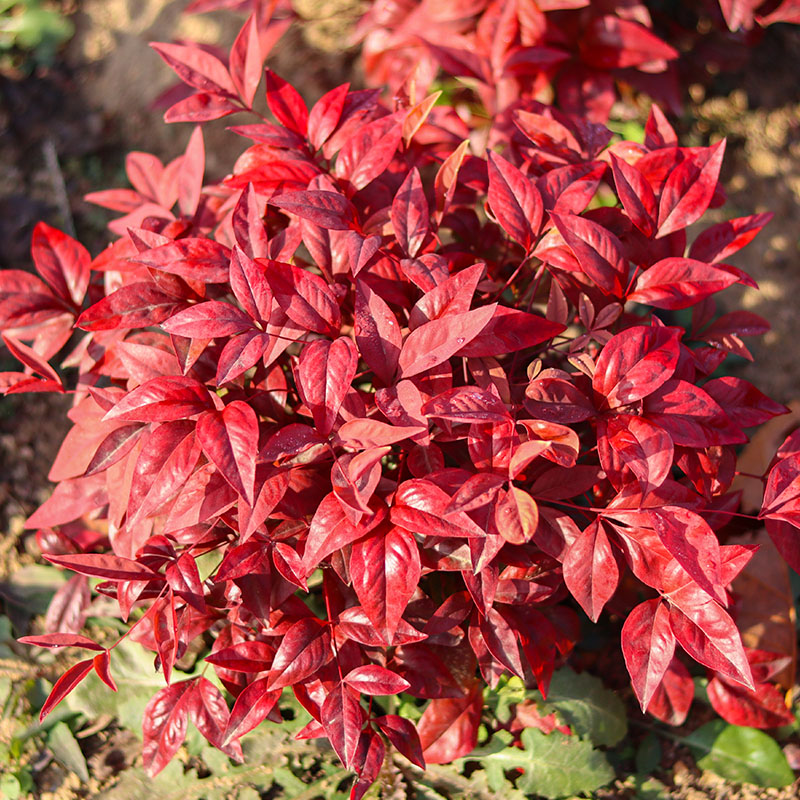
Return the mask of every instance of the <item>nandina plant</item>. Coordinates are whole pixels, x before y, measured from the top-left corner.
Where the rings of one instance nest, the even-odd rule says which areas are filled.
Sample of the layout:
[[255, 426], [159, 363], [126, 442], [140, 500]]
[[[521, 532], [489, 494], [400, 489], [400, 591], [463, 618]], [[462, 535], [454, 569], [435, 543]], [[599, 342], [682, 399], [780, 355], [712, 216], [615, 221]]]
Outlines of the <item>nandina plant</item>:
[[[253, 142], [221, 181], [205, 182], [203, 133], [196, 127], [184, 154], [167, 165], [142, 152], [128, 155], [129, 188], [98, 192], [87, 199], [124, 214], [109, 225], [118, 238], [95, 258], [69, 236], [40, 223], [31, 249], [38, 275], [9, 270], [0, 276], [3, 340], [24, 369], [1, 375], [5, 392], [66, 391], [60, 372], [48, 363], [70, 340], [74, 345], [60, 367], [77, 369], [70, 431], [50, 472], [56, 491], [29, 519], [46, 560], [76, 573], [53, 600], [47, 633], [22, 639], [38, 646], [83, 648], [90, 653], [59, 678], [41, 712], [44, 717], [92, 670], [114, 690], [113, 651], [80, 634], [94, 578], [96, 591], [116, 600], [130, 636], [152, 651], [166, 682], [144, 712], [144, 766], [154, 775], [179, 749], [190, 719], [213, 746], [241, 759], [240, 738], [267, 718], [278, 719], [280, 693], [290, 689], [313, 718], [298, 737], [327, 737], [343, 763], [357, 774], [352, 797], [361, 797], [377, 776], [390, 745], [419, 767], [466, 756], [476, 744], [485, 688], [511, 672], [546, 695], [551, 675], [580, 640], [580, 613], [597, 622], [606, 607], [624, 619], [620, 644], [641, 709], [674, 725], [685, 720], [693, 695], [692, 662], [708, 670], [710, 701], [721, 715], [738, 723], [772, 728], [792, 719], [771, 679], [785, 663], [778, 654], [742, 647], [730, 584], [752, 556], [754, 546], [726, 543], [726, 525], [737, 512], [736, 451], [750, 429], [787, 410], [741, 378], [713, 374], [731, 353], [750, 358], [742, 337], [766, 332], [767, 322], [747, 310], [715, 316], [714, 294], [751, 278], [725, 260], [757, 235], [768, 213], [707, 226], [687, 248], [687, 228], [724, 199], [718, 180], [725, 145], [682, 148], [663, 114], [654, 106], [641, 143], [615, 141], [605, 126], [523, 99], [494, 150], [472, 151], [454, 110], [408, 92], [393, 110], [381, 104], [378, 91], [336, 87], [309, 109], [293, 86], [266, 70], [267, 119], [252, 110], [269, 44], [284, 22], [255, 14], [244, 25], [226, 62], [196, 45], [157, 44], [155, 49], [193, 91], [166, 113], [171, 121], [200, 122], [245, 110], [256, 119], [231, 131]], [[781, 554], [797, 570], [798, 435], [787, 438], [768, 474], [762, 516]], [[205, 656], [231, 701], [205, 676], [172, 681], [173, 666], [199, 637], [214, 642]], [[428, 703], [416, 726], [383, 699], [401, 693]], [[213, 552], [215, 566], [201, 574], [196, 560]]]

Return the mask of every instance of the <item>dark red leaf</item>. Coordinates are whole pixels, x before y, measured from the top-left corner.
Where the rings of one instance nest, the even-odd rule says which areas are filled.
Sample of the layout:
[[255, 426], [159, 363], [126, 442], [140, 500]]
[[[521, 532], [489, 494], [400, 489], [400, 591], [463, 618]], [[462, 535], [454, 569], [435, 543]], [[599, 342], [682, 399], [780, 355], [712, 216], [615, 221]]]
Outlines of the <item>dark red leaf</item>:
[[40, 647], [46, 647], [50, 648], [70, 646], [99, 651], [104, 650], [103, 646], [98, 644], [86, 637], [78, 634], [56, 633], [50, 633], [33, 636], [28, 636], [20, 637], [17, 641], [24, 644], [34, 645]]
[[178, 75], [184, 82], [197, 89], [207, 92], [226, 94], [236, 96], [236, 89], [224, 64], [218, 59], [206, 51], [195, 45], [186, 45], [163, 43], [151, 43], [151, 47], [157, 51], [162, 58]]
[[296, 622], [287, 630], [274, 657], [269, 675], [269, 689], [273, 691], [291, 685], [299, 683], [313, 675], [332, 659], [330, 631], [326, 624], [313, 617], [307, 617]]
[[429, 764], [449, 763], [455, 759], [463, 757], [473, 750], [477, 743], [478, 733], [483, 706], [483, 695], [481, 684], [475, 681], [462, 697], [437, 699], [431, 700], [417, 724], [424, 760]]
[[329, 693], [322, 706], [320, 720], [333, 747], [345, 767], [351, 767], [357, 750], [364, 717], [364, 713], [360, 706], [358, 693], [344, 683], [340, 683]]
[[415, 166], [410, 172], [398, 190], [392, 202], [390, 218], [394, 229], [395, 236], [404, 253], [412, 258], [416, 255], [423, 243], [430, 233], [430, 214], [419, 172]]
[[134, 389], [119, 401], [112, 410], [107, 413], [103, 420], [116, 419], [137, 422], [162, 422], [185, 419], [205, 411], [212, 405], [211, 398], [207, 389], [197, 381], [191, 378], [179, 376], [163, 376], [148, 381]]
[[93, 668], [93, 659], [91, 658], [77, 663], [65, 672], [56, 682], [40, 711], [39, 720], [41, 722], [53, 708], [65, 698], [86, 676]]
[[59, 555], [44, 554], [44, 558], [52, 563], [91, 577], [97, 577], [113, 581], [151, 581], [160, 579], [159, 575], [140, 562], [114, 555], [110, 553], [100, 554], [79, 554]]
[[415, 726], [410, 720], [397, 715], [386, 715], [375, 718], [374, 722], [387, 737], [394, 747], [412, 763], [421, 768], [426, 769], [419, 735]]
[[257, 727], [272, 711], [276, 706], [281, 694], [280, 690], [272, 691], [267, 691], [267, 678], [261, 678], [248, 685], [237, 698], [230, 715], [228, 725], [223, 738], [223, 742], [227, 743], [242, 736]]
[[228, 279], [231, 250], [218, 242], [204, 238], [185, 238], [144, 251], [130, 260], [149, 267], [190, 280], [205, 283], [226, 283]]
[[183, 299], [163, 290], [153, 283], [133, 283], [116, 290], [85, 310], [76, 320], [76, 327], [89, 331], [99, 331], [145, 327], [158, 324], [169, 317], [184, 304]]

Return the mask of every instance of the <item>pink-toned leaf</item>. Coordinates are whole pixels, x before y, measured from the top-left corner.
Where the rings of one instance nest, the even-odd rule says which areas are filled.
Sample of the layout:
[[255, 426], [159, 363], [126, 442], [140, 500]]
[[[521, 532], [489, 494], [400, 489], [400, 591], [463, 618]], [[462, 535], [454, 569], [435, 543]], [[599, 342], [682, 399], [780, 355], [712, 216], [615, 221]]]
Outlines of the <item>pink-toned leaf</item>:
[[332, 336], [337, 336], [341, 323], [341, 314], [336, 298], [322, 278], [297, 266], [271, 260], [261, 262], [267, 267], [266, 276], [276, 301], [291, 320], [304, 329]]
[[388, 385], [391, 381], [396, 369], [402, 345], [402, 337], [396, 317], [384, 300], [363, 281], [358, 281], [355, 302], [355, 337], [361, 355], [379, 379]]
[[56, 633], [20, 637], [17, 641], [24, 644], [34, 645], [40, 647], [54, 648], [61, 647], [77, 647], [92, 650], [100, 651], [104, 650], [103, 646], [80, 634]]
[[200, 91], [225, 94], [232, 96], [237, 96], [236, 89], [224, 64], [216, 57], [195, 45], [185, 45], [165, 43], [151, 43], [151, 45], [184, 82]]
[[235, 760], [241, 762], [243, 758], [241, 747], [238, 742], [224, 743], [224, 735], [227, 729], [230, 715], [227, 705], [219, 689], [202, 675], [194, 684], [191, 689], [188, 707], [190, 719], [207, 741]]
[[205, 454], [216, 467], [228, 483], [252, 506], [255, 500], [255, 466], [258, 453], [259, 426], [257, 416], [251, 406], [242, 401], [233, 401], [221, 411], [206, 411], [198, 418], [196, 431], [198, 440]]
[[[255, 320], [266, 321], [270, 318], [272, 302], [272, 293], [267, 280], [264, 268], [243, 252], [238, 246], [233, 248], [230, 265], [230, 284], [234, 294], [246, 313]], [[252, 186], [248, 191], [252, 193]]]
[[207, 339], [231, 336], [253, 328], [252, 318], [236, 307], [226, 302], [212, 300], [193, 305], [174, 315], [161, 324], [162, 328], [172, 334], [189, 338]]
[[231, 49], [229, 61], [229, 69], [230, 75], [240, 97], [248, 108], [252, 106], [261, 76], [263, 61], [259, 39], [259, 31], [256, 15], [251, 15], [244, 24], [237, 36]]
[[186, 238], [155, 247], [138, 254], [131, 261], [190, 280], [206, 283], [227, 283], [229, 273], [230, 249], [221, 244], [208, 238]]
[[325, 190], [306, 190], [283, 193], [269, 198], [269, 204], [309, 221], [327, 230], [349, 230], [357, 228], [356, 217], [356, 211], [351, 202], [343, 195], [336, 192]]
[[170, 316], [183, 305], [183, 299], [163, 290], [153, 283], [134, 283], [128, 284], [113, 292], [85, 310], [76, 320], [76, 327], [89, 331], [97, 331], [138, 328], [158, 324]]
[[43, 222], [39, 222], [34, 229], [32, 240], [32, 256], [37, 270], [60, 298], [77, 306], [81, 305], [89, 283], [91, 258], [88, 252], [81, 244], [62, 232], [49, 226]]
[[340, 121], [350, 84], [343, 84], [331, 90], [322, 96], [312, 108], [309, 114], [307, 126], [309, 141], [315, 150], [319, 150], [333, 132]]
[[402, 376], [406, 378], [429, 370], [445, 361], [467, 345], [480, 334], [495, 312], [496, 304], [493, 304], [462, 313], [449, 315], [426, 323], [417, 328], [406, 337], [398, 361]]
[[100, 554], [83, 554], [79, 553], [64, 555], [43, 554], [45, 559], [57, 565], [91, 577], [97, 577], [113, 581], [152, 581], [162, 579], [159, 575], [140, 562], [118, 556], [110, 553]]
[[679, 345], [676, 333], [672, 328], [635, 326], [613, 337], [604, 347], [597, 361], [592, 383], [594, 390], [605, 397], [609, 407], [613, 408], [631, 403], [650, 394], [670, 379], [678, 362]]
[[134, 389], [119, 401], [104, 417], [104, 421], [114, 419], [136, 422], [161, 422], [184, 419], [204, 411], [212, 405], [211, 398], [207, 389], [197, 381], [191, 378], [180, 376], [164, 376], [150, 380]]

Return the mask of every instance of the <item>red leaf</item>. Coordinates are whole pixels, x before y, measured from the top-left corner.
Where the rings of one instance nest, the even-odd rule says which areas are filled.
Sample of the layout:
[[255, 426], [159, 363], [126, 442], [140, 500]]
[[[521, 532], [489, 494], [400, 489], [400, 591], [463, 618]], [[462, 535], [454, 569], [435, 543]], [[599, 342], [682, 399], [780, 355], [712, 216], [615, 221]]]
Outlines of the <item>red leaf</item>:
[[355, 337], [361, 355], [375, 375], [386, 384], [390, 384], [396, 370], [402, 344], [402, 337], [396, 317], [384, 300], [363, 281], [358, 281], [355, 302]]
[[187, 216], [193, 216], [197, 211], [202, 189], [205, 166], [205, 151], [201, 126], [196, 126], [190, 138], [180, 165], [178, 176], [178, 201], [181, 212]]
[[655, 232], [658, 209], [655, 194], [650, 184], [639, 169], [611, 153], [610, 156], [617, 193], [627, 214], [636, 227], [648, 238]]
[[104, 471], [125, 457], [136, 444], [145, 426], [140, 423], [130, 423], [119, 427], [110, 432], [99, 445], [84, 474], [86, 477]]
[[85, 310], [76, 321], [76, 327], [89, 331], [99, 331], [145, 327], [158, 324], [169, 317], [184, 304], [183, 299], [167, 292], [152, 283], [128, 284], [113, 292]]
[[453, 388], [429, 400], [422, 408], [422, 413], [427, 416], [445, 419], [458, 423], [489, 422], [504, 422], [512, 418], [505, 405], [499, 398], [487, 391], [471, 386]]
[[93, 667], [99, 678], [113, 691], [117, 692], [117, 686], [110, 672], [110, 651], [104, 650], [93, 658]]
[[84, 636], [78, 634], [58, 633], [50, 633], [33, 636], [28, 636], [20, 637], [17, 641], [21, 643], [43, 647], [53, 648], [58, 647], [78, 647], [93, 650], [100, 651], [104, 650], [103, 646], [98, 644]]
[[580, 44], [582, 59], [592, 67], [604, 70], [633, 67], [661, 60], [671, 60], [678, 57], [677, 51], [637, 21], [608, 14], [593, 19], [583, 34]]
[[[244, 310], [252, 318], [263, 322], [269, 320], [272, 304], [272, 293], [263, 267], [245, 254], [237, 247], [233, 248], [230, 265], [230, 281], [231, 289]], [[252, 186], [248, 191], [252, 193]], [[242, 196], [247, 197], [247, 193]]]
[[103, 420], [115, 419], [138, 422], [160, 422], [184, 419], [204, 411], [212, 405], [208, 390], [196, 380], [181, 376], [163, 376], [148, 381], [134, 389], [119, 401], [113, 409], [106, 414]]
[[770, 211], [750, 216], [733, 219], [711, 226], [698, 235], [691, 246], [689, 254], [691, 258], [704, 262], [711, 263], [721, 262], [747, 245], [774, 216]]
[[266, 266], [266, 276], [276, 301], [291, 320], [304, 329], [334, 337], [338, 335], [341, 319], [339, 306], [335, 296], [322, 278], [299, 267], [272, 260], [258, 261]]
[[187, 551], [180, 555], [176, 561], [168, 565], [165, 571], [165, 576], [170, 587], [178, 597], [201, 613], [206, 613], [206, 608], [204, 597], [204, 591], [195, 559], [191, 552]]
[[525, 407], [536, 419], [565, 424], [582, 422], [595, 416], [596, 411], [590, 400], [576, 387], [565, 379], [543, 375], [533, 379], [526, 389]]
[[379, 528], [353, 545], [350, 560], [350, 574], [354, 589], [364, 610], [387, 645], [391, 644], [409, 600], [416, 590], [421, 568], [418, 547], [412, 534], [400, 528], [391, 528], [387, 531]]
[[410, 685], [405, 679], [390, 670], [376, 664], [370, 664], [351, 670], [344, 678], [344, 683], [350, 686], [358, 692], [364, 694], [380, 696], [385, 695], [394, 695], [409, 689]]
[[623, 246], [617, 237], [601, 225], [586, 218], [570, 214], [561, 215], [551, 212], [550, 217], [566, 243], [575, 255], [582, 270], [605, 293], [617, 297], [622, 297], [627, 279], [627, 265], [623, 256]]
[[707, 209], [716, 190], [720, 170], [725, 148], [725, 139], [716, 144], [689, 155], [672, 169], [667, 178], [661, 193], [658, 217], [658, 238], [683, 229], [698, 220]]
[[345, 767], [350, 768], [357, 751], [364, 715], [360, 705], [358, 696], [347, 684], [339, 683], [327, 696], [321, 710], [320, 720], [333, 747]]
[[730, 376], [724, 376], [706, 382], [703, 386], [704, 391], [715, 400], [734, 424], [742, 428], [753, 427], [764, 423], [776, 416], [790, 412], [785, 406], [772, 400], [746, 380]]
[[140, 562], [107, 553], [105, 554], [79, 554], [59, 555], [43, 554], [44, 558], [52, 563], [91, 577], [97, 577], [113, 581], [152, 581], [162, 579], [159, 575]]
[[715, 676], [708, 684], [707, 689], [709, 701], [716, 712], [732, 725], [760, 728], [774, 728], [795, 723], [795, 716], [787, 706], [783, 693], [774, 685], [767, 683], [757, 683], [754, 690], [749, 690], [739, 686], [733, 686]]
[[253, 102], [261, 77], [263, 61], [259, 39], [259, 29], [256, 16], [251, 15], [240, 30], [231, 48], [229, 62], [230, 75], [240, 97], [248, 108], [252, 108]]
[[343, 84], [329, 91], [318, 100], [312, 108], [309, 114], [307, 126], [309, 142], [315, 150], [319, 150], [336, 128], [340, 120], [349, 88], [349, 84]]
[[13, 355], [26, 366], [57, 385], [63, 387], [63, 383], [60, 377], [53, 367], [34, 350], [20, 342], [6, 333], [2, 333], [2, 339], [6, 346]]
[[328, 626], [316, 618], [306, 617], [292, 624], [284, 635], [280, 646], [275, 654], [269, 676], [269, 690], [274, 690], [300, 683], [313, 675], [334, 657], [331, 648], [331, 638]]
[[82, 303], [90, 280], [90, 254], [81, 244], [62, 232], [49, 226], [43, 222], [39, 222], [34, 229], [32, 240], [32, 256], [37, 270], [58, 296], [69, 303], [73, 303], [79, 307]]
[[402, 482], [395, 494], [394, 501], [389, 517], [393, 523], [422, 536], [434, 536], [458, 538], [482, 538], [486, 533], [466, 514], [459, 511], [446, 513], [451, 499], [449, 495], [433, 483], [422, 478]]
[[256, 414], [248, 404], [242, 401], [233, 401], [221, 411], [206, 411], [197, 420], [197, 438], [204, 452], [229, 484], [252, 506], [255, 500], [255, 466], [258, 453], [259, 426]]
[[739, 632], [730, 616], [710, 597], [702, 591], [689, 587], [674, 595], [666, 596], [670, 603], [670, 626], [678, 643], [692, 658], [730, 680], [749, 689], [753, 688], [752, 674], [743, 649]]
[[607, 429], [608, 444], [617, 453], [623, 464], [631, 470], [639, 481], [644, 495], [660, 486], [670, 474], [673, 462], [674, 450], [673, 442], [666, 432], [643, 417], [620, 414], [616, 414], [608, 420]]
[[185, 238], [144, 251], [130, 260], [134, 262], [193, 281], [205, 283], [227, 283], [229, 273], [230, 249], [221, 244], [208, 238]]
[[569, 547], [564, 558], [563, 567], [564, 583], [592, 621], [596, 622], [606, 602], [613, 596], [619, 583], [620, 573], [617, 561], [602, 520], [598, 519], [589, 525]]
[[398, 361], [402, 377], [406, 378], [429, 370], [445, 361], [467, 345], [480, 334], [495, 312], [496, 304], [491, 304], [464, 313], [454, 314], [427, 322], [414, 330], [406, 337]]
[[534, 182], [508, 161], [496, 153], [488, 151], [488, 200], [493, 213], [505, 232], [528, 252], [533, 248], [541, 226], [543, 211], [542, 200]]
[[308, 124], [308, 111], [299, 93], [289, 84], [268, 68], [266, 74], [266, 98], [270, 110], [283, 126], [305, 137]]
[[189, 717], [194, 724], [207, 741], [235, 760], [241, 762], [243, 758], [240, 744], [236, 742], [224, 744], [224, 735], [228, 725], [230, 715], [226, 703], [219, 690], [206, 678], [202, 676], [192, 686], [188, 703]]
[[605, 397], [610, 408], [626, 405], [647, 396], [670, 379], [678, 362], [679, 346], [677, 335], [673, 328], [634, 326], [613, 337], [604, 347], [597, 361], [592, 383], [594, 390]]
[[161, 327], [169, 333], [189, 338], [210, 339], [220, 337], [227, 337], [251, 329], [253, 325], [252, 318], [236, 307], [228, 303], [220, 301], [208, 301], [193, 305], [179, 312], [162, 323]]
[[[248, 673], [257, 673], [265, 671], [270, 668], [275, 652], [275, 648], [263, 641], [243, 641], [228, 647], [217, 650], [204, 658], [208, 663], [226, 670]], [[239, 576], [238, 572], [227, 577], [234, 578]], [[251, 568], [245, 574], [256, 572]]]
[[418, 169], [414, 167], [409, 173], [397, 192], [392, 202], [390, 217], [393, 226], [396, 239], [405, 254], [412, 258], [416, 255], [423, 243], [430, 233], [430, 215], [427, 201]]
[[682, 725], [686, 718], [694, 697], [694, 683], [687, 668], [674, 656], [665, 673], [661, 683], [657, 688], [649, 705], [647, 711], [658, 719], [670, 725], [677, 726]]
[[226, 343], [219, 357], [217, 366], [216, 383], [220, 386], [239, 377], [256, 364], [269, 350], [271, 344], [269, 335], [253, 329], [231, 339]]
[[643, 711], [647, 709], [672, 660], [675, 648], [675, 639], [669, 624], [669, 613], [667, 605], [659, 599], [655, 598], [639, 604], [629, 614], [622, 628], [621, 637], [622, 648], [627, 668], [631, 678], [632, 686]]
[[237, 698], [230, 715], [229, 721], [223, 739], [226, 743], [232, 740], [237, 739], [255, 728], [265, 719], [276, 706], [281, 694], [280, 690], [272, 691], [267, 691], [267, 678], [261, 678], [247, 686]]
[[417, 724], [418, 731], [424, 759], [428, 764], [443, 764], [468, 755], [477, 744], [478, 732], [483, 706], [483, 695], [481, 684], [476, 680], [462, 697], [437, 699], [431, 700]]
[[415, 726], [410, 720], [396, 715], [387, 715], [374, 718], [374, 722], [387, 737], [393, 746], [412, 763], [425, 770], [425, 761], [419, 735]]
[[357, 370], [358, 353], [351, 339], [343, 336], [331, 342], [324, 340], [316, 340], [306, 345], [302, 350], [296, 371], [296, 380], [302, 400], [312, 413], [316, 427], [321, 434], [326, 435], [332, 431], [342, 404]]
[[357, 229], [356, 216], [356, 210], [350, 201], [343, 195], [336, 192], [324, 190], [306, 190], [289, 192], [274, 196], [269, 199], [268, 203], [297, 216], [308, 220], [326, 230], [352, 230]]
[[218, 93], [236, 96], [237, 92], [225, 66], [219, 59], [206, 51], [194, 45], [186, 45], [163, 43], [151, 43], [151, 47], [157, 51], [162, 58], [178, 75], [188, 85], [205, 92]]
[[371, 419], [353, 419], [345, 423], [338, 429], [337, 434], [338, 439], [344, 446], [364, 450], [375, 447], [381, 447], [399, 442], [417, 436], [426, 432], [426, 427], [397, 426]]
[[660, 308], [676, 310], [690, 307], [714, 293], [720, 291], [737, 282], [737, 276], [702, 262], [680, 257], [670, 257], [657, 262], [639, 275], [633, 292], [628, 295], [628, 299]]
[[182, 744], [186, 734], [191, 696], [191, 689], [194, 683], [194, 678], [168, 686], [156, 693], [146, 706], [143, 716], [143, 758], [145, 769], [150, 777], [154, 776], [166, 766]]
[[68, 695], [86, 676], [93, 668], [93, 659], [89, 658], [76, 664], [65, 672], [56, 682], [40, 711], [39, 719], [40, 723], [50, 711]]

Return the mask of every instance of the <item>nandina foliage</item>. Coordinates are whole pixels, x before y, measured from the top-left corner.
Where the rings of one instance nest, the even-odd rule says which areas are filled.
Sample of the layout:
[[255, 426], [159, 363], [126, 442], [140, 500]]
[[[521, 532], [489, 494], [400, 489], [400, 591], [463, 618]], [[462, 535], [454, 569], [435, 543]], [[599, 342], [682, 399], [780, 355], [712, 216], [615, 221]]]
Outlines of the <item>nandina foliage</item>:
[[[374, 86], [388, 86], [402, 93], [405, 78], [413, 69], [418, 85], [428, 87], [440, 73], [460, 80], [463, 117], [469, 104], [478, 99], [484, 110], [471, 116], [474, 127], [504, 123], [521, 98], [542, 100], [552, 97], [561, 109], [596, 122], [606, 122], [623, 86], [625, 94], [641, 91], [676, 113], [680, 112], [684, 80], [696, 81], [708, 62], [735, 65], [748, 45], [757, 40], [760, 29], [776, 22], [800, 23], [800, 7], [795, 0], [779, 2], [714, 0], [668, 3], [626, 0], [404, 0], [372, 0], [356, 31], [363, 44], [363, 60], [367, 78]], [[702, 17], [705, 32], [699, 32], [697, 23]], [[687, 71], [678, 61], [685, 56]]]
[[[33, 235], [34, 274], [10, 270], [0, 275], [0, 319], [5, 343], [24, 368], [1, 376], [5, 392], [66, 390], [50, 360], [78, 333], [60, 367], [77, 369], [71, 429], [50, 472], [56, 491], [29, 520], [47, 560], [76, 574], [54, 598], [44, 635], [24, 637], [31, 645], [84, 647], [90, 654], [58, 680], [41, 714], [46, 714], [93, 669], [113, 690], [113, 652], [79, 634], [90, 603], [89, 577], [131, 623], [131, 636], [151, 650], [167, 684], [146, 707], [143, 757], [150, 774], [163, 768], [183, 741], [189, 719], [213, 745], [240, 758], [239, 738], [267, 718], [279, 720], [278, 696], [289, 688], [314, 719], [299, 736], [328, 738], [344, 764], [356, 772], [353, 797], [364, 795], [392, 745], [419, 767], [464, 756], [476, 745], [484, 686], [511, 672], [546, 694], [551, 676], [580, 639], [580, 609], [595, 622], [606, 608], [625, 620], [620, 643], [641, 708], [670, 723], [684, 721], [694, 690], [687, 664], [697, 662], [709, 671], [709, 698], [723, 717], [768, 728], [790, 719], [771, 678], [784, 665], [777, 654], [742, 647], [730, 585], [755, 547], [726, 543], [726, 526], [740, 499], [730, 488], [745, 432], [786, 410], [743, 379], [713, 374], [730, 353], [751, 358], [742, 337], [766, 332], [767, 322], [746, 310], [715, 317], [714, 295], [729, 286], [754, 282], [725, 259], [747, 244], [770, 218], [765, 213], [707, 226], [688, 247], [686, 229], [724, 199], [718, 180], [724, 145], [682, 148], [663, 114], [654, 106], [642, 144], [617, 140], [600, 124], [523, 99], [489, 152], [472, 149], [454, 111], [424, 98], [388, 109], [375, 91], [335, 87], [309, 109], [291, 85], [267, 69], [265, 94], [270, 116], [231, 129], [252, 143], [221, 181], [205, 181], [202, 129], [195, 128], [184, 154], [167, 165], [144, 153], [131, 153], [126, 164], [132, 188], [95, 193], [88, 199], [124, 214], [109, 225], [118, 238], [94, 259], [72, 238], [41, 223]], [[192, 91], [167, 113], [168, 119], [196, 122], [251, 108], [278, 20], [250, 17], [225, 61], [194, 45], [153, 45]], [[799, 437], [785, 442], [768, 474], [762, 516], [781, 554], [798, 570]], [[234, 704], [205, 676], [171, 681], [175, 664], [199, 636], [214, 643], [206, 657]], [[416, 727], [380, 699], [402, 692], [429, 702]]]

